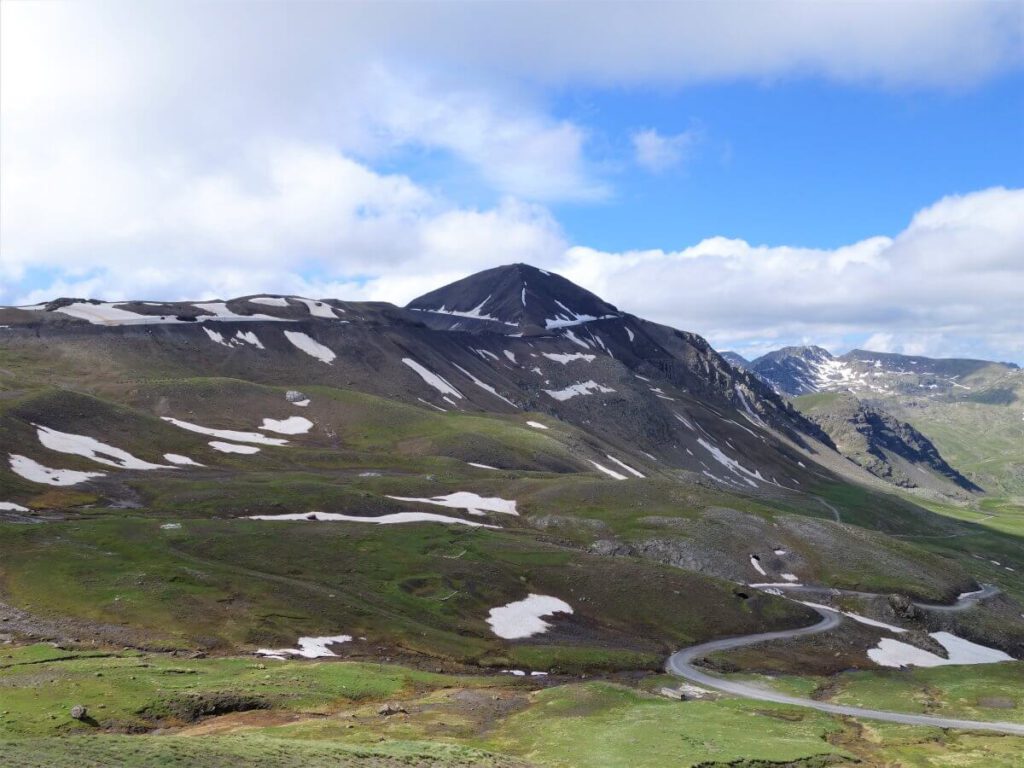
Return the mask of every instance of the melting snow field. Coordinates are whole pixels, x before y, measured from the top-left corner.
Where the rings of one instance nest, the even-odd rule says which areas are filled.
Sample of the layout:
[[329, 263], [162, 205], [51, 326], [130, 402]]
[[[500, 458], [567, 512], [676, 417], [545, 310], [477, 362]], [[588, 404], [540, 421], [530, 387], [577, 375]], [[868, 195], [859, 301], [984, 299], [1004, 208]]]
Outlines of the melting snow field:
[[0, 502], [0, 511], [28, 512], [30, 511], [28, 508], [12, 502]]
[[34, 425], [37, 429], [37, 434], [41, 444], [52, 450], [63, 453], [82, 456], [102, 464], [125, 469], [146, 470], [173, 468], [165, 465], [154, 464], [141, 460], [122, 450], [105, 444], [90, 437], [61, 432], [44, 426]]
[[329, 348], [318, 342], [306, 334], [302, 332], [285, 331], [284, 334], [288, 341], [302, 351], [326, 364], [330, 365], [337, 355]]
[[512, 401], [498, 393], [494, 387], [482, 381], [465, 369], [457, 364], [451, 363], [477, 386], [505, 402], [513, 407], [518, 407]]
[[[92, 324], [101, 325], [134, 325], [176, 323], [181, 322], [173, 316], [145, 315], [118, 308], [115, 303], [107, 303], [93, 304], [86, 302], [76, 302], [64, 307], [54, 310], [78, 319], [86, 320]], [[40, 307], [22, 307], [22, 309], [43, 309]]]
[[310, 299], [296, 297], [295, 300], [305, 304], [312, 316], [327, 319], [337, 319], [334, 308], [324, 302]]
[[888, 667], [899, 667], [911, 665], [919, 667], [932, 667], [950, 665], [966, 665], [996, 663], [1006, 661], [1013, 661], [1012, 657], [999, 650], [974, 643], [947, 632], [936, 632], [929, 635], [945, 648], [948, 655], [947, 659], [898, 640], [886, 638], [880, 640], [878, 646], [867, 651], [869, 658], [877, 664]]
[[646, 477], [642, 473], [609, 454], [605, 454], [607, 458], [636, 477], [641, 478]]
[[457, 524], [475, 527], [498, 528], [493, 526], [453, 517], [423, 512], [402, 512], [370, 517], [356, 516], [336, 513], [312, 512], [275, 515], [262, 515], [250, 516], [249, 519], [269, 521], [308, 521], [331, 522], [356, 522], [386, 525], [422, 522], [433, 522], [449, 524]]
[[166, 421], [180, 428], [197, 433], [232, 441], [262, 444], [262, 445], [281, 446], [287, 445], [288, 441], [280, 438], [271, 438], [261, 433], [209, 428], [169, 417], [161, 417]]
[[243, 454], [250, 455], [260, 452], [260, 448], [253, 445], [242, 445], [220, 441], [209, 441], [209, 446], [215, 450], [225, 453], [236, 454]]
[[279, 307], [284, 308], [289, 306], [288, 302], [285, 298], [262, 296], [249, 299], [250, 303], [268, 306]]
[[573, 614], [573, 608], [560, 598], [530, 593], [527, 598], [490, 609], [487, 621], [496, 635], [505, 639], [519, 639], [546, 632], [551, 626], [541, 618], [558, 613]]
[[410, 358], [403, 358], [402, 362], [413, 370], [429, 385], [437, 390], [443, 395], [453, 395], [458, 398], [462, 399], [464, 395], [456, 389], [445, 379], [426, 368], [416, 361]]
[[307, 434], [313, 425], [313, 422], [304, 417], [294, 416], [281, 420], [276, 420], [268, 418], [264, 418], [260, 429], [271, 431], [281, 434]]
[[283, 660], [288, 656], [298, 656], [309, 658], [335, 657], [337, 655], [328, 648], [332, 645], [346, 643], [352, 641], [352, 635], [338, 635], [336, 636], [314, 637], [299, 637], [298, 648], [278, 649], [257, 649], [257, 655]]
[[90, 479], [105, 476], [104, 472], [88, 472], [66, 469], [54, 469], [46, 467], [31, 459], [21, 455], [9, 454], [9, 462], [11, 470], [20, 476], [31, 481], [56, 486], [71, 486]]
[[905, 629], [866, 617], [856, 613], [846, 611], [842, 611], [823, 604], [805, 601], [798, 601], [803, 604], [812, 607], [839, 613], [865, 625], [881, 628], [897, 634], [906, 633]]
[[517, 325], [493, 316], [481, 313], [482, 308], [490, 301], [492, 295], [488, 295], [488, 297], [477, 306], [469, 310], [464, 311], [460, 310], [448, 310], [444, 304], [439, 309], [413, 308], [417, 311], [422, 311], [472, 319], [489, 320], [511, 326]]
[[602, 465], [596, 461], [590, 459], [590, 462], [595, 468], [604, 473], [617, 480], [627, 480], [628, 478], [624, 475]]
[[281, 321], [283, 319], [263, 314], [245, 315], [239, 315], [228, 308], [226, 302], [205, 302], [203, 303], [193, 303], [192, 306], [213, 313], [213, 317], [207, 316], [200, 316], [198, 321], [211, 320], [254, 321]]
[[445, 496], [438, 496], [431, 498], [424, 498], [389, 496], [387, 498], [406, 502], [423, 503], [453, 508], [466, 509], [471, 515], [484, 515], [486, 511], [514, 515], [518, 515], [516, 507], [516, 501], [503, 499], [498, 497], [483, 497], [471, 492], [462, 491], [449, 494]]
[[698, 443], [708, 451], [713, 457], [717, 461], [725, 467], [733, 474], [740, 478], [749, 485], [756, 488], [757, 486], [755, 479], [767, 482], [761, 475], [759, 471], [750, 471], [737, 461], [728, 456], [716, 446], [711, 444], [702, 438], [698, 438]]
[[186, 466], [194, 466], [200, 467], [204, 466], [188, 457], [182, 455], [171, 453], [163, 454], [163, 458], [167, 461], [177, 465]]
[[611, 388], [600, 384], [590, 379], [589, 381], [577, 383], [560, 390], [542, 390], [547, 394], [553, 398], [560, 401], [565, 401], [579, 395], [587, 395], [595, 393], [593, 392], [608, 393], [616, 392]]
[[556, 353], [546, 353], [542, 353], [544, 357], [560, 363], [564, 365], [577, 360], [582, 360], [589, 363], [596, 359], [596, 355], [583, 353], [562, 354]]

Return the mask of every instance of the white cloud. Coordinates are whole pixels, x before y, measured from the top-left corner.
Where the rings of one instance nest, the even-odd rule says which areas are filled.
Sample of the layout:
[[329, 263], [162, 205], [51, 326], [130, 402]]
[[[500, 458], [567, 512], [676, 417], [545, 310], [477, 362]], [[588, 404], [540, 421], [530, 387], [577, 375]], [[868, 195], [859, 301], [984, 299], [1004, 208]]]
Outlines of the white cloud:
[[948, 196], [917, 213], [907, 227], [894, 238], [878, 236], [836, 249], [751, 245], [743, 240], [715, 237], [676, 252], [656, 250], [609, 253], [583, 247], [570, 248], [560, 266], [562, 273], [627, 310], [672, 326], [702, 333], [721, 349], [734, 348], [753, 354], [790, 343], [815, 343], [835, 347], [853, 343], [909, 353], [1003, 356], [1008, 359], [1024, 359], [1024, 212], [1024, 191], [994, 188], [960, 196]]
[[[725, 340], [753, 344], [806, 336], [892, 333], [892, 344], [956, 345], [956, 339], [983, 338], [990, 348], [1021, 357], [1020, 192], [995, 189], [941, 201], [922, 212], [895, 238], [878, 237], [835, 250], [757, 246], [722, 236], [676, 252], [605, 253], [566, 246], [564, 233], [545, 209], [524, 201], [592, 200], [610, 195], [585, 126], [554, 116], [541, 94], [567, 86], [679, 86], [693, 83], [811, 76], [891, 87], [961, 87], [1021, 66], [1021, 3], [940, 1], [924, 3], [802, 3], [386, 4], [356, 3], [250, 4], [243, 15], [231, 4], [92, 2], [0, 3], [0, 302], [66, 295], [200, 299], [272, 290], [327, 296], [402, 299], [494, 263], [522, 260], [558, 268], [630, 309]], [[648, 166], [661, 168], [686, 159], [686, 141], [652, 131], [646, 139]], [[455, 203], [426, 179], [443, 178], [446, 189], [485, 186], [499, 202], [479, 208]], [[394, 168], [431, 168], [435, 153], [448, 163], [442, 171], [415, 178]]]
[[687, 155], [698, 139], [698, 133], [692, 130], [672, 135], [661, 134], [655, 129], [644, 129], [633, 133], [631, 139], [636, 163], [650, 172], [659, 173], [678, 166], [687, 159]]

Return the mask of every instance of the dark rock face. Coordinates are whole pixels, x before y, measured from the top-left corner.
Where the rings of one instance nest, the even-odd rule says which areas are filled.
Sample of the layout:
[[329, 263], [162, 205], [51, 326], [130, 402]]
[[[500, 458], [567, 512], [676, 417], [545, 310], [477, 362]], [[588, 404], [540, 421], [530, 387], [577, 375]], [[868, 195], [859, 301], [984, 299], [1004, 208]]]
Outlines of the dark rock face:
[[528, 330], [541, 330], [576, 325], [583, 321], [620, 316], [617, 308], [561, 276], [524, 264], [513, 264], [482, 271], [416, 298], [407, 305], [407, 309], [442, 316], [430, 318], [427, 322], [446, 323], [450, 327], [466, 327], [468, 323], [498, 324]]
[[788, 396], [797, 396], [817, 392], [824, 388], [822, 384], [823, 369], [835, 359], [826, 349], [815, 346], [787, 347], [766, 354], [748, 364], [749, 369], [771, 385], [777, 391]]
[[919, 487], [922, 483], [921, 478], [910, 472], [899, 460], [915, 467], [925, 468], [945, 478], [965, 491], [977, 492], [982, 490], [946, 462], [932, 442], [908, 423], [901, 421], [879, 407], [867, 404], [850, 395], [837, 395], [829, 404], [815, 407], [809, 414], [832, 438], [843, 454], [875, 475], [901, 487]]
[[738, 370], [746, 370], [751, 366], [751, 362], [737, 353], [730, 351], [724, 351], [720, 353], [721, 357]]

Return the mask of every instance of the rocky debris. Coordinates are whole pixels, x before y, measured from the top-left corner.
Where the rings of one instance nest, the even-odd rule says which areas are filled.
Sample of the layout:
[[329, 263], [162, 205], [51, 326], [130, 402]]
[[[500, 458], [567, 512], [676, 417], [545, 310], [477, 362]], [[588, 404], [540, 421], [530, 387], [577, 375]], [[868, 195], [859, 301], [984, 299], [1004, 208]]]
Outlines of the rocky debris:
[[382, 705], [378, 708], [377, 713], [382, 716], [387, 717], [399, 714], [408, 714], [407, 710], [400, 705], [388, 702]]
[[920, 618], [920, 611], [908, 596], [899, 594], [892, 594], [887, 597], [888, 604], [895, 616], [899, 618], [913, 620]]
[[207, 692], [160, 700], [136, 712], [145, 719], [160, 722], [168, 720], [190, 723], [208, 717], [238, 712], [267, 709], [271, 709], [271, 702], [261, 697], [231, 692]]
[[76, 720], [81, 721], [87, 717], [87, 709], [84, 705], [78, 704], [72, 707], [70, 711], [70, 717]]
[[288, 390], [285, 395], [286, 400], [290, 403], [300, 402], [309, 399], [305, 394], [300, 391], [296, 390]]

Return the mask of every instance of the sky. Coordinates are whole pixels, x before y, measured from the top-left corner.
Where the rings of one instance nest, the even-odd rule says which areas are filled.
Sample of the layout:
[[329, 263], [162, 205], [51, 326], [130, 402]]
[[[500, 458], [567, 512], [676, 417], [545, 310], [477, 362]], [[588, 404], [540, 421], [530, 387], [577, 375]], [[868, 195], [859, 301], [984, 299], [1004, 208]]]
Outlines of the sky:
[[478, 270], [518, 260], [561, 273], [629, 312], [706, 336], [716, 348], [753, 356], [787, 344], [816, 343], [838, 353], [857, 347], [889, 352], [1024, 361], [1024, 2], [972, 2], [617, 2], [386, 3], [48, 2], [0, 1], [0, 304], [32, 303], [61, 296], [119, 299], [211, 299], [265, 292], [400, 303]]

